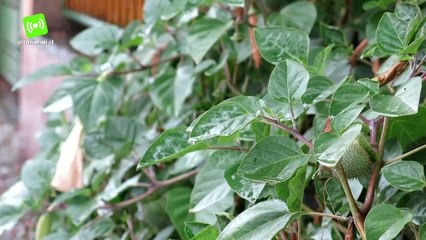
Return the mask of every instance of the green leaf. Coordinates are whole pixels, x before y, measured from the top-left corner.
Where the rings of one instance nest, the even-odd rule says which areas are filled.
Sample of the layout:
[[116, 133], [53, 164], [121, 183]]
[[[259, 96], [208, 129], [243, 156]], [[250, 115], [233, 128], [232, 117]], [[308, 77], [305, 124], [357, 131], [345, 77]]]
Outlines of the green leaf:
[[118, 44], [119, 35], [121, 34], [121, 30], [115, 26], [110, 25], [108, 26], [94, 27], [85, 30], [76, 35], [72, 40], [71, 38], [70, 44], [75, 50], [87, 55], [92, 56], [98, 55], [107, 49], [111, 49]]
[[211, 47], [216, 43], [232, 24], [232, 22], [223, 22], [219, 20], [215, 19], [208, 18], [204, 18], [196, 21], [190, 28], [188, 38], [189, 53], [196, 63], [200, 63], [203, 58]]
[[423, 126], [426, 121], [426, 106], [420, 106], [417, 114], [395, 118], [390, 119], [388, 134], [387, 135], [388, 139], [395, 138], [399, 140], [403, 149], [407, 149], [410, 144], [415, 144], [420, 146], [422, 137], [426, 136], [426, 128]]
[[8, 229], [12, 227], [18, 222], [20, 218], [24, 215], [25, 211], [24, 212], [22, 208], [12, 205], [3, 203], [0, 202], [0, 233], [2, 233], [4, 229]]
[[397, 3], [395, 7], [395, 14], [404, 21], [408, 22], [414, 18], [420, 15], [421, 15], [421, 11], [419, 7], [417, 5], [410, 3]]
[[91, 78], [70, 78], [65, 80], [68, 84], [72, 85], [69, 90], [73, 100], [74, 109], [84, 126], [86, 130], [90, 130], [95, 127], [100, 119], [112, 111], [114, 108], [116, 97], [121, 86], [119, 80], [115, 78], [108, 78], [103, 81], [99, 81]]
[[190, 131], [190, 135], [189, 142], [194, 142], [208, 139], [220, 136], [229, 136], [242, 129], [253, 120], [261, 113], [263, 102], [255, 97], [243, 96], [239, 96], [228, 99], [213, 107], [196, 119], [186, 131]]
[[371, 209], [366, 218], [364, 223], [366, 232], [367, 240], [384, 240], [391, 239], [395, 238], [407, 223], [411, 221], [412, 215], [410, 211], [403, 209], [399, 209], [391, 205], [387, 204], [379, 204]]
[[184, 225], [185, 225], [184, 230], [186, 235], [188, 239], [192, 239], [196, 234], [200, 232], [207, 227], [211, 225], [208, 224], [199, 222], [190, 221], [192, 222], [185, 222]]
[[182, 239], [188, 239], [185, 234], [184, 228], [185, 226], [184, 222], [192, 221], [194, 218], [193, 214], [189, 214], [189, 204], [191, 193], [191, 189], [186, 187], [180, 187], [178, 188], [174, 188], [167, 192], [166, 197], [166, 205], [165, 209], [177, 231]]
[[107, 236], [113, 232], [116, 226], [112, 220], [108, 218], [104, 219], [103, 219], [96, 221], [96, 220], [85, 226], [76, 233], [71, 239], [72, 240], [81, 240], [79, 239], [92, 240], [101, 238]]
[[309, 44], [309, 39], [308, 34], [302, 31], [296, 29], [280, 27], [265, 27], [261, 28], [255, 28], [254, 32], [255, 36], [256, 44], [262, 56], [269, 62], [276, 64], [286, 59], [292, 59], [298, 61], [302, 63], [306, 63], [308, 58]]
[[265, 183], [262, 183], [254, 182], [245, 178], [244, 178], [237, 174], [237, 171], [240, 165], [240, 162], [237, 163], [232, 165], [226, 169], [225, 174], [225, 178], [228, 184], [241, 198], [245, 199], [250, 202], [253, 203], [257, 200], [265, 186]]
[[309, 157], [309, 155], [304, 154], [298, 144], [293, 140], [285, 136], [270, 136], [264, 138], [256, 144], [244, 158], [238, 170], [238, 174], [246, 178], [257, 181], [267, 182], [273, 184], [284, 181], [293, 176], [297, 169], [307, 164]]
[[316, 139], [314, 143], [314, 152], [317, 159], [319, 163], [328, 167], [334, 167], [340, 160], [343, 155], [347, 149], [361, 132], [362, 125], [356, 124], [349, 127], [342, 135], [332, 132], [328, 132], [320, 134]]
[[300, 211], [303, 200], [304, 191], [305, 189], [305, 185], [306, 173], [307, 167], [302, 167], [297, 170], [295, 175], [291, 178], [284, 182], [275, 185], [275, 189], [277, 193], [278, 198], [282, 200], [287, 203], [289, 209], [293, 212]]
[[233, 6], [243, 6], [244, 4], [244, 0], [219, 0], [222, 2], [229, 4]]
[[322, 75], [324, 76], [326, 73], [326, 68], [330, 60], [330, 56], [334, 45], [329, 45], [329, 46], [320, 51], [315, 57], [313, 66], [317, 74]]
[[426, 238], [426, 223], [423, 223], [420, 227], [418, 232], [419, 236], [419, 239], [421, 240], [425, 240]]
[[363, 102], [368, 97], [369, 93], [363, 86], [356, 84], [345, 84], [340, 86], [333, 95], [331, 104], [330, 105], [330, 114], [335, 116], [345, 110]]
[[221, 230], [222, 230], [231, 222], [234, 217], [231, 214], [224, 212], [220, 213], [217, 213], [215, 214], [217, 219], [218, 224]]
[[332, 44], [341, 45], [345, 45], [346, 43], [344, 34], [342, 30], [334, 26], [326, 25], [328, 24], [321, 23], [320, 26], [320, 32], [321, 36], [326, 44]]
[[310, 2], [304, 1], [300, 1], [298, 2], [294, 2], [286, 5], [273, 20], [269, 25], [281, 26], [285, 27], [296, 28], [305, 32], [310, 33], [313, 26], [315, 22], [317, 16], [317, 12], [314, 4]]
[[309, 79], [309, 74], [307, 70], [300, 64], [294, 61], [290, 60], [284, 60], [277, 65], [272, 72], [268, 86], [268, 92], [271, 97], [277, 100], [289, 103], [290, 105], [294, 105], [296, 102], [300, 102], [303, 95], [306, 91]]
[[14, 91], [26, 85], [38, 80], [45, 78], [56, 76], [70, 75], [71, 71], [69, 67], [65, 65], [61, 64], [50, 64], [45, 66], [44, 66], [31, 73], [27, 75], [22, 78], [14, 85], [12, 90]]
[[424, 222], [426, 222], [426, 193], [423, 189], [422, 191], [416, 191], [408, 193], [405, 193], [403, 197], [399, 199], [398, 204], [397, 202], [397, 207], [402, 208], [409, 208], [413, 213], [413, 218], [412, 222], [417, 225], [419, 225]]
[[103, 204], [102, 203], [99, 197], [92, 197], [90, 196], [88, 197], [81, 196], [76, 198], [70, 199], [67, 203], [66, 214], [72, 221], [73, 225], [78, 225], [82, 224], [85, 220], [89, 218], [93, 212], [97, 210], [99, 205]]
[[216, 227], [214, 226], [208, 226], [195, 235], [191, 240], [216, 240], [219, 234], [219, 233]]
[[309, 104], [315, 104], [325, 99], [332, 94], [337, 89], [338, 85], [336, 86], [333, 81], [325, 77], [319, 76], [314, 76], [309, 80], [306, 92], [305, 93], [302, 98], [303, 102]]
[[356, 105], [356, 106], [349, 108], [338, 114], [333, 118], [331, 124], [331, 128], [336, 132], [340, 134], [342, 134], [358, 117], [361, 113], [362, 111], [365, 107], [365, 105]]
[[370, 91], [370, 94], [377, 94], [379, 92], [380, 86], [379, 82], [375, 80], [372, 80], [367, 78], [358, 79], [356, 83], [364, 87], [369, 91]]
[[224, 176], [226, 168], [241, 158], [241, 153], [237, 151], [225, 150], [221, 150], [214, 153], [196, 176], [195, 183], [191, 196], [190, 209], [191, 212], [198, 212], [207, 208], [221, 201], [233, 193], [228, 185]]
[[176, 71], [176, 74], [172, 74], [168, 73], [161, 75], [155, 79], [151, 86], [150, 95], [155, 105], [169, 114], [177, 117], [181, 112], [185, 101], [188, 96], [191, 95], [195, 78], [193, 73], [194, 69], [192, 62], [187, 60], [179, 64]]
[[404, 84], [399, 88], [394, 96], [379, 94], [370, 99], [370, 106], [373, 111], [379, 114], [384, 116], [395, 117], [416, 114], [418, 110], [422, 85], [422, 81], [421, 77], [414, 77]]
[[248, 240], [271, 239], [282, 229], [284, 228], [293, 221], [296, 215], [290, 212], [290, 211], [285, 203], [279, 200], [268, 200], [257, 204], [249, 208], [240, 214], [228, 224], [218, 237], [218, 240], [227, 240], [231, 239], [236, 240]]
[[24, 184], [32, 193], [41, 197], [45, 194], [51, 189], [50, 184], [52, 178], [54, 173], [55, 167], [55, 163], [50, 161], [44, 160], [29, 160], [31, 161], [26, 161], [22, 169], [21, 176], [22, 180]]
[[205, 142], [198, 142], [192, 145], [188, 143], [189, 133], [185, 131], [185, 127], [179, 127], [166, 130], [150, 145], [141, 159], [137, 167], [138, 169], [158, 163], [175, 159], [185, 155], [190, 152], [206, 149], [209, 145]]
[[408, 24], [400, 18], [395, 14], [391, 13], [385, 13], [380, 20], [378, 26], [376, 36], [376, 41], [378, 46], [381, 51], [387, 54], [397, 54], [402, 51], [407, 47], [406, 43], [406, 39], [408, 28]]
[[422, 190], [426, 185], [426, 181], [423, 167], [420, 163], [412, 161], [402, 161], [390, 165], [383, 168], [382, 171], [383, 175], [388, 182], [393, 186], [401, 190], [405, 191], [409, 191]]

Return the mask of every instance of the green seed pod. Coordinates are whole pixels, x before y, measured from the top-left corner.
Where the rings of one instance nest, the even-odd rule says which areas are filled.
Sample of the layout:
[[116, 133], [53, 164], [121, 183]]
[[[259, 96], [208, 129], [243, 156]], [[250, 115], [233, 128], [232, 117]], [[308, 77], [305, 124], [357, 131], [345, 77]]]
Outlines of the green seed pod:
[[[343, 155], [340, 161], [346, 174], [347, 178], [359, 178], [367, 176], [370, 174], [375, 157], [375, 153], [374, 153], [365, 137], [360, 134], [348, 148]], [[336, 176], [335, 170], [321, 165], [318, 169], [314, 176], [315, 179], [327, 179], [331, 177]]]
[[364, 147], [365, 147], [364, 143], [360, 143], [362, 138], [358, 137], [349, 147], [341, 158], [341, 162], [347, 178], [359, 178], [367, 176], [371, 173], [372, 163], [373, 163], [369, 154]]
[[36, 235], [35, 240], [41, 240], [50, 233], [51, 229], [52, 221], [52, 217], [50, 213], [49, 212], [45, 212], [47, 213], [44, 213], [39, 217], [36, 228]]

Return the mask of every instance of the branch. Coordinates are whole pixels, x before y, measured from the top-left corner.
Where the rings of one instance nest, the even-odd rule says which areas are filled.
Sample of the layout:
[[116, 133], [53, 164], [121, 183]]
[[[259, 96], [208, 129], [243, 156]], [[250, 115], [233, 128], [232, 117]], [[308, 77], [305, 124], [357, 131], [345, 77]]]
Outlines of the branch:
[[125, 207], [131, 205], [140, 201], [151, 195], [153, 193], [159, 189], [163, 187], [171, 185], [179, 181], [183, 180], [196, 174], [199, 171], [196, 169], [191, 171], [190, 171], [183, 174], [167, 180], [152, 182], [150, 186], [146, 189], [148, 190], [142, 194], [121, 202], [113, 204], [107, 204], [97, 207], [100, 208], [113, 209], [117, 209]]
[[330, 218], [335, 219], [341, 221], [349, 221], [349, 218], [342, 216], [332, 214], [328, 214], [320, 212], [302, 212], [302, 214], [307, 215], [309, 215], [313, 217], [317, 216]]
[[385, 162], [384, 165], [388, 165], [403, 159], [404, 158], [405, 158], [411, 155], [424, 149], [426, 149], [426, 144], [424, 145], [423, 145], [406, 153], [403, 154], [395, 158]]
[[365, 217], [371, 208], [374, 200], [375, 190], [376, 187], [379, 174], [382, 167], [383, 162], [384, 142], [385, 144], [386, 135], [389, 123], [389, 117], [385, 117], [383, 122], [383, 126], [379, 144], [378, 151], [378, 158], [369, 180], [366, 197], [363, 205], [361, 209], [361, 212]]
[[361, 57], [362, 52], [368, 44], [368, 39], [363, 39], [354, 50], [351, 55], [349, 61], [353, 67], [354, 65], [355, 67], [357, 60], [358, 62], [360, 55]]
[[296, 138], [301, 141], [305, 144], [310, 148], [313, 148], [313, 146], [312, 142], [307, 139], [302, 135], [298, 132], [283, 124], [279, 121], [265, 116], [261, 116], [261, 117], [266, 120], [260, 122], [269, 124], [277, 127], [289, 133]]
[[394, 78], [405, 70], [408, 66], [409, 65], [407, 61], [401, 62], [402, 61], [398, 61], [387, 71], [381, 75], [374, 78], [374, 80], [380, 81], [379, 82], [381, 86], [382, 84], [382, 86], [388, 83], [393, 80], [394, 80]]
[[[139, 64], [140, 66], [139, 68], [121, 71], [114, 71], [108, 74], [108, 76], [117, 76], [144, 71], [152, 68], [167, 62], [175, 60], [180, 58], [182, 56], [178, 55], [176, 55], [166, 58], [154, 63], [143, 65], [144, 64]], [[96, 77], [100, 75], [97, 73], [91, 73], [89, 74], [78, 74], [73, 76], [84, 77]]]
[[361, 213], [353, 196], [352, 192], [348, 183], [346, 175], [344, 171], [342, 163], [335, 166], [335, 169], [338, 177], [344, 190], [346, 196], [349, 203], [350, 209], [353, 216], [354, 217], [355, 225], [363, 240], [367, 239], [366, 238], [366, 235], [364, 227], [364, 218]]
[[194, 170], [187, 172], [183, 174], [167, 180], [159, 181], [157, 182], [157, 186], [161, 186], [159, 187], [171, 185], [186, 178], [190, 177], [198, 173], [198, 169], [194, 169]]

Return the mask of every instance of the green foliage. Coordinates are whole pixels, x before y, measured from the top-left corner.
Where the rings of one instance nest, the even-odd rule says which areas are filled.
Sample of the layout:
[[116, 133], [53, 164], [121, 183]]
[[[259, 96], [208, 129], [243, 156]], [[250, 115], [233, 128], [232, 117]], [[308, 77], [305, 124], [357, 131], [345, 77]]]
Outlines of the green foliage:
[[[73, 38], [70, 44], [77, 51], [88, 56], [77, 56], [67, 64], [49, 65], [22, 78], [15, 88], [49, 76], [67, 76], [45, 106], [50, 114], [46, 129], [40, 136], [41, 150], [34, 158], [26, 162], [21, 173], [21, 180], [0, 197], [0, 232], [11, 228], [27, 211], [39, 215], [48, 213], [53, 219], [48, 239], [294, 239], [300, 234], [302, 239], [352, 239], [345, 229], [354, 229], [353, 239], [423, 239], [426, 234], [425, 156], [426, 152], [426, 108], [424, 84], [426, 76], [424, 35], [426, 19], [424, 1], [353, 1], [352, 6], [346, 6], [343, 1], [308, 1], [176, 0], [146, 0], [144, 21], [135, 21], [123, 29], [109, 25], [86, 29]], [[81, 177], [85, 187], [62, 193], [52, 188], [51, 182], [59, 156], [67, 147], [64, 142], [77, 119], [83, 124], [82, 137], [73, 142], [83, 150], [84, 169]]]

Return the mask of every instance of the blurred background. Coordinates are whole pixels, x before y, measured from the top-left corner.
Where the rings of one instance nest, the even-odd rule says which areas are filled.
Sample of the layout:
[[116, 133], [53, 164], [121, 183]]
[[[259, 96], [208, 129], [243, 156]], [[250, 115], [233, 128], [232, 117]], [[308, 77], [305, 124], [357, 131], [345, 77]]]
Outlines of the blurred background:
[[[130, 21], [142, 18], [144, 0], [138, 0], [10, 0], [0, 0], [0, 193], [4, 192], [19, 177], [19, 171], [24, 160], [32, 157], [38, 151], [37, 132], [43, 128], [47, 115], [43, 113], [43, 105], [61, 81], [61, 78], [52, 78], [35, 82], [16, 91], [11, 91], [12, 86], [23, 76], [47, 64], [68, 62], [75, 54], [68, 45], [69, 39], [87, 27], [108, 24], [113, 24], [119, 26], [124, 26]], [[55, 44], [43, 46], [31, 45], [18, 45], [18, 40], [28, 40], [25, 35], [22, 23], [22, 18], [37, 13], [44, 13], [50, 33], [41, 37], [34, 38], [30, 40], [54, 40]]]

